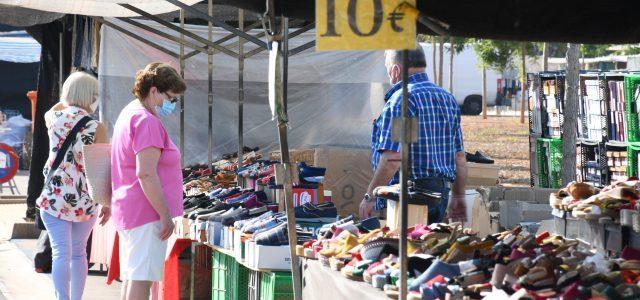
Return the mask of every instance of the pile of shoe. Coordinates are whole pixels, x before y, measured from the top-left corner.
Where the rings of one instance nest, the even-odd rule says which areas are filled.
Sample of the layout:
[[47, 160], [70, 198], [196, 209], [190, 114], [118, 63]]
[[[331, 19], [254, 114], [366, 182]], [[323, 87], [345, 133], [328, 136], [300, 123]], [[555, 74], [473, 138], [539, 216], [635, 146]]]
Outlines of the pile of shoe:
[[571, 183], [566, 187], [550, 195], [550, 204], [554, 209], [563, 210], [569, 212], [573, 217], [601, 223], [620, 223], [621, 217], [621, 210], [628, 210], [636, 212], [636, 207], [637, 201], [640, 197], [638, 181], [626, 181], [616, 183], [599, 190], [585, 183]]
[[[428, 226], [417, 225], [409, 229], [408, 262], [410, 299], [548, 299], [552, 298], [573, 299], [640, 299], [640, 250], [626, 248], [619, 259], [607, 259], [602, 255], [582, 250], [577, 240], [570, 240], [544, 232], [538, 235], [524, 234], [521, 227], [480, 238], [471, 230], [462, 228], [459, 224], [433, 224]], [[391, 298], [397, 298], [399, 287], [398, 234], [385, 228], [369, 230], [364, 230], [351, 220], [341, 221], [331, 225], [325, 236], [314, 242], [309, 242], [299, 247], [299, 255], [317, 259], [324, 265], [342, 273], [347, 279], [366, 282], [382, 290]]]

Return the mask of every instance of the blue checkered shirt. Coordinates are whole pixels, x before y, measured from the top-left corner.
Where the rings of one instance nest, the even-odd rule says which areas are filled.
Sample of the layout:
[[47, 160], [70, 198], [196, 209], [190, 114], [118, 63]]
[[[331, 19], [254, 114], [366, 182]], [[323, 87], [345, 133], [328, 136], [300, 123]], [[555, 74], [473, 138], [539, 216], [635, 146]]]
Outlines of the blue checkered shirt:
[[[460, 122], [461, 110], [454, 97], [448, 92], [430, 81], [425, 73], [418, 73], [410, 76], [408, 84], [408, 115], [418, 119], [418, 143], [413, 143], [410, 151], [412, 167], [411, 180], [433, 177], [444, 177], [453, 182], [456, 176], [455, 156], [457, 152], [464, 151]], [[400, 143], [392, 140], [392, 124], [393, 118], [401, 116], [402, 91], [402, 82], [398, 82], [389, 90], [385, 96], [386, 103], [380, 116], [374, 121], [371, 140], [372, 160], [373, 169], [376, 169], [383, 151], [391, 151], [400, 152]], [[389, 184], [395, 184], [399, 182], [399, 173], [396, 173]], [[380, 209], [385, 208], [379, 200], [375, 208]]]

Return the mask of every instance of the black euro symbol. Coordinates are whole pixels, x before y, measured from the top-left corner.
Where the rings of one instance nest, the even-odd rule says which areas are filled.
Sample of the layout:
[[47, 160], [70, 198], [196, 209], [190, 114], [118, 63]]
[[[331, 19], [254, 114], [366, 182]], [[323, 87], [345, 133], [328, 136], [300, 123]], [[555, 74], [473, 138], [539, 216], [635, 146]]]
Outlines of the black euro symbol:
[[405, 12], [402, 12], [402, 7], [408, 3], [404, 2], [395, 7], [394, 9], [389, 15], [387, 19], [388, 20], [390, 21], [392, 30], [396, 32], [402, 32], [404, 28], [400, 26], [399, 27], [398, 22], [403, 20], [405, 16]]

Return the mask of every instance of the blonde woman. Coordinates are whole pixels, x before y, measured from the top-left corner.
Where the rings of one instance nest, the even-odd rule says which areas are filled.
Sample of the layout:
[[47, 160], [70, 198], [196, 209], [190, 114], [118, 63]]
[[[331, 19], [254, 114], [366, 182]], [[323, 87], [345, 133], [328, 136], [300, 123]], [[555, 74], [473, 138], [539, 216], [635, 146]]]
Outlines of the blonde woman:
[[[86, 248], [88, 238], [99, 214], [103, 225], [109, 218], [110, 210], [106, 207], [99, 208], [97, 203], [90, 198], [87, 192], [86, 177], [84, 171], [82, 145], [107, 142], [106, 129], [102, 124], [94, 120], [85, 119], [97, 108], [98, 82], [96, 78], [84, 72], [77, 72], [70, 75], [63, 85], [61, 95], [61, 101], [45, 114], [45, 122], [48, 129], [50, 152], [43, 171], [46, 181], [41, 195], [36, 201], [43, 222], [48, 232], [52, 249], [52, 275], [57, 300], [81, 299], [88, 271]], [[65, 152], [62, 161], [56, 169], [53, 165], [64, 140], [76, 138]], [[72, 129], [83, 119], [88, 122], [73, 136], [69, 136]]]
[[136, 98], [123, 109], [115, 123], [112, 141], [112, 198], [113, 220], [119, 235], [120, 277], [123, 281], [121, 299], [149, 299], [151, 283], [162, 280], [167, 241], [174, 229], [172, 218], [183, 215], [182, 175], [179, 149], [171, 140], [160, 118], [171, 114], [175, 109], [178, 95], [186, 91], [186, 83], [171, 65], [160, 63], [151, 63], [137, 73], [132, 93]]

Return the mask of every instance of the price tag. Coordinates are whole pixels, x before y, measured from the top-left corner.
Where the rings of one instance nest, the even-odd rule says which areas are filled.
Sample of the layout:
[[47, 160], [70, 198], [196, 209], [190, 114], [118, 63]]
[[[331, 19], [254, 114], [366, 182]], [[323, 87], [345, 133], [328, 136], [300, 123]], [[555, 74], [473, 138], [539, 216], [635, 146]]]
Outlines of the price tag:
[[416, 45], [416, 10], [408, 7], [415, 7], [415, 0], [316, 0], [316, 49], [320, 51], [347, 50], [410, 49], [414, 49]]

